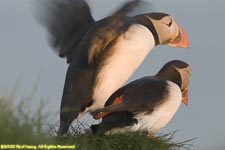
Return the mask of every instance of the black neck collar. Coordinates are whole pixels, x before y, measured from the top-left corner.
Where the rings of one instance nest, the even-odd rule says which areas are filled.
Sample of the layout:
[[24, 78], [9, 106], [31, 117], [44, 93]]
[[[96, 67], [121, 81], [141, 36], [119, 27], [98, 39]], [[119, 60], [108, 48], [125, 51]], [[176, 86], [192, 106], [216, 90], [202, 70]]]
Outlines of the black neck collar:
[[134, 16], [133, 19], [134, 19], [134, 23], [136, 23], [146, 26], [152, 33], [154, 37], [155, 41], [155, 46], [159, 45], [159, 39], [158, 34], [152, 22], [151, 23], [151, 19], [150, 21], [145, 15], [137, 15], [139, 16]]

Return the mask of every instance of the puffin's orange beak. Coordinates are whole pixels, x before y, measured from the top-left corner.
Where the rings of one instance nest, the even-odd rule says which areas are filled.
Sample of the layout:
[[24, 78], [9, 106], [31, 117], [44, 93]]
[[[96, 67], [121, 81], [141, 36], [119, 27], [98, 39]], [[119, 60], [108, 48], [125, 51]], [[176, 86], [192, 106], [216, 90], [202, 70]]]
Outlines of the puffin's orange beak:
[[179, 26], [178, 26], [180, 34], [181, 34], [181, 39], [182, 39], [180, 43], [176, 46], [179, 48], [189, 48], [189, 43], [188, 38], [184, 30]]
[[187, 35], [183, 29], [178, 25], [177, 24], [178, 28], [178, 35], [174, 36], [176, 35], [173, 36], [170, 42], [170, 45], [174, 47], [181, 48], [189, 48], [189, 41]]
[[188, 89], [187, 89], [183, 92], [182, 93], [182, 101], [187, 107], [188, 103]]

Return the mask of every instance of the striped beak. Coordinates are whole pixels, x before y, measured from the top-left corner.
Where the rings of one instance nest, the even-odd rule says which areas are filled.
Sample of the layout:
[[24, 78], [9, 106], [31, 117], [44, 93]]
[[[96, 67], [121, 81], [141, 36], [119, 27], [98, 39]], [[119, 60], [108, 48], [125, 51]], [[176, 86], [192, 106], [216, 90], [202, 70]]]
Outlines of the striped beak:
[[189, 41], [187, 35], [183, 29], [178, 25], [177, 24], [178, 28], [178, 35], [176, 35], [172, 36], [171, 41], [169, 42], [169, 46], [170, 45], [177, 48], [189, 48]]

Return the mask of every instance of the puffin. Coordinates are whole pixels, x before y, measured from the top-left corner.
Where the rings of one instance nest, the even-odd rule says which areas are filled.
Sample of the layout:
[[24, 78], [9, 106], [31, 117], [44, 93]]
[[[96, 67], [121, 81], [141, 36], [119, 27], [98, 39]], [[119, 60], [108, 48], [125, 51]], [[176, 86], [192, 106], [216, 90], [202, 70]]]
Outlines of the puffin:
[[128, 84], [114, 92], [106, 102], [104, 108], [92, 112], [94, 119], [102, 119], [101, 123], [91, 126], [91, 130], [92, 130], [94, 134], [115, 134], [127, 132], [134, 132], [138, 131], [148, 133], [155, 133], [166, 125], [171, 119], [178, 109], [182, 101], [186, 106], [188, 103], [188, 94], [190, 78], [192, 70], [190, 66], [186, 62], [179, 60], [172, 60], [164, 65], [160, 71], [154, 76], [147, 76], [136, 80]]
[[115, 91], [121, 87], [141, 64], [150, 51], [157, 45], [166, 45], [179, 48], [189, 48], [188, 38], [185, 32], [175, 21], [173, 17], [168, 14], [159, 12], [154, 12], [129, 16], [129, 13], [144, 2], [137, 0], [129, 1], [111, 15], [107, 17], [97, 21], [93, 17], [89, 5], [83, 0], [44, 0], [38, 6], [38, 13], [37, 18], [40, 24], [44, 26], [49, 34], [49, 42], [61, 58], [67, 58], [68, 67], [63, 91], [60, 109], [60, 126], [57, 134], [60, 136], [66, 133], [73, 122], [75, 122], [85, 114], [104, 107], [105, 102]]

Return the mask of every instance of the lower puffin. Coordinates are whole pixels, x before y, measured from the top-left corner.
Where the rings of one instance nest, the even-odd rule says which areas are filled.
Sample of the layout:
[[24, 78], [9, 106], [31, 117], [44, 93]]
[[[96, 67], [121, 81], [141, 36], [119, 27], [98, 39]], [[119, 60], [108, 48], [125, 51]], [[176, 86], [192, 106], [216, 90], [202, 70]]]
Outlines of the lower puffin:
[[161, 70], [154, 76], [149, 76], [138, 79], [117, 90], [117, 91], [112, 94], [106, 102], [104, 108], [96, 110], [92, 114], [95, 119], [102, 119], [101, 123], [91, 126], [91, 130], [92, 130], [94, 134], [115, 134], [119, 133], [141, 131], [150, 133], [154, 133], [164, 127], [171, 119], [178, 109], [182, 101], [186, 106], [188, 103], [188, 92], [191, 73], [191, 67], [186, 63], [182, 61], [178, 60], [172, 60], [163, 66]]

